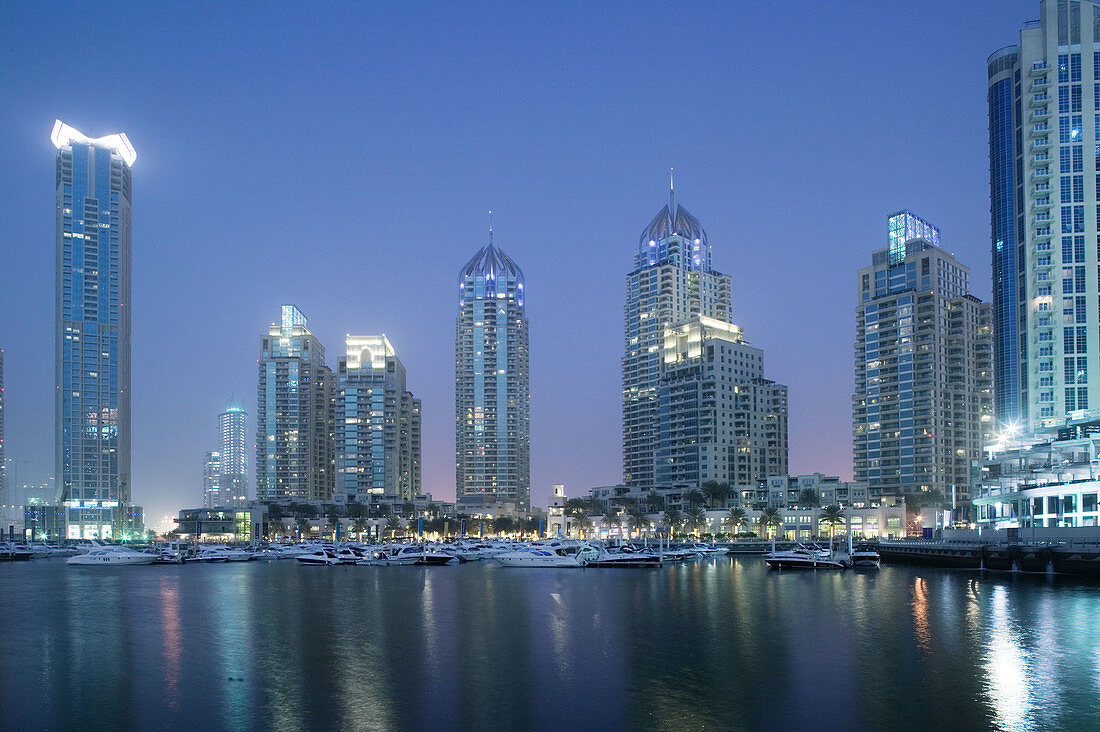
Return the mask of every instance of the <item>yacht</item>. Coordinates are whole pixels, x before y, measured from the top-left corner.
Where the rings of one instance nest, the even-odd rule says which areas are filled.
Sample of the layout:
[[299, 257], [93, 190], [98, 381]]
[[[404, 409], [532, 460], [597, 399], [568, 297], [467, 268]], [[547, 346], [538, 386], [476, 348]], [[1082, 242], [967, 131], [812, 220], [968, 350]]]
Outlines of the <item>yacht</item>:
[[152, 564], [157, 557], [152, 554], [133, 550], [123, 546], [94, 544], [89, 551], [83, 554], [78, 554], [67, 559], [67, 564], [85, 566], [141, 565]]
[[453, 555], [418, 545], [391, 544], [376, 550], [372, 558], [364, 558], [358, 564], [371, 565], [393, 566], [404, 565], [431, 566], [442, 566], [456, 559]]
[[24, 560], [28, 560], [35, 556], [35, 552], [26, 547], [9, 542], [0, 542], [0, 561]]
[[765, 554], [764, 558], [769, 567], [781, 569], [845, 569], [851, 566], [851, 560], [845, 552], [834, 552], [817, 546], [806, 546], [801, 544], [792, 549], [784, 551], [773, 551]]
[[616, 548], [601, 550], [598, 556], [587, 564], [587, 566], [604, 568], [625, 567], [660, 567], [663, 563], [662, 557], [658, 554], [628, 545], [624, 545]]
[[849, 536], [849, 544], [848, 553], [851, 559], [852, 566], [858, 568], [878, 568], [880, 565], [880, 556], [874, 544], [863, 542], [853, 545], [851, 536]]
[[328, 548], [320, 547], [310, 552], [296, 554], [295, 558], [300, 564], [309, 565], [325, 566], [341, 564], [341, 560], [337, 555], [335, 551]]
[[517, 551], [503, 553], [492, 557], [503, 566], [512, 567], [547, 567], [570, 568], [583, 567], [600, 556], [599, 550], [587, 543], [555, 541], [537, 543]]

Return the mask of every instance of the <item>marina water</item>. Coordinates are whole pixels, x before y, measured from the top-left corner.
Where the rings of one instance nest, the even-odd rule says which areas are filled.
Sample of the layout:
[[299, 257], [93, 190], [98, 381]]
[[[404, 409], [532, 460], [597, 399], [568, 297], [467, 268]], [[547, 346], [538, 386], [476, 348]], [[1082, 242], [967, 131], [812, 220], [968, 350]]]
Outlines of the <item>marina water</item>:
[[719, 557], [652, 569], [508, 569], [486, 561], [447, 567], [306, 567], [290, 562], [79, 568], [54, 559], [0, 564], [0, 728], [9, 729], [577, 729], [1099, 729], [1100, 720], [1100, 585], [1078, 578], [885, 566], [879, 571], [799, 572], [768, 570], [759, 557]]

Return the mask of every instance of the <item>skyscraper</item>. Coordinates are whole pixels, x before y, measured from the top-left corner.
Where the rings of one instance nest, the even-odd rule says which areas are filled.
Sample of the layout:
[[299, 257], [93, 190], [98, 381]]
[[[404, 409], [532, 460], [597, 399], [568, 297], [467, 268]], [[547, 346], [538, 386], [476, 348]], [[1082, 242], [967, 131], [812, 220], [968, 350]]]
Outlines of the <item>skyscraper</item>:
[[222, 493], [221, 470], [222, 466], [221, 455], [218, 451], [210, 451], [205, 454], [203, 468], [203, 506], [208, 509], [226, 506], [222, 499]]
[[420, 402], [406, 388], [406, 371], [386, 336], [349, 336], [346, 340], [346, 355], [339, 359], [336, 386], [336, 471], [337, 493], [345, 496], [346, 501], [368, 504], [372, 501], [409, 501], [421, 493]]
[[55, 402], [56, 470], [67, 512], [69, 538], [110, 537], [131, 494], [130, 375], [131, 353], [131, 167], [137, 155], [124, 133], [92, 139], [58, 120], [50, 136], [56, 147], [56, 397]]
[[658, 400], [656, 486], [684, 491], [697, 488], [709, 481], [725, 482], [734, 487], [753, 490], [769, 476], [788, 474], [787, 387], [763, 378], [763, 351], [746, 343], [739, 326], [698, 315], [664, 330]]
[[464, 267], [459, 276], [459, 305], [456, 323], [456, 492], [459, 511], [473, 514], [504, 510], [528, 511], [530, 502], [530, 411], [528, 323], [525, 308], [524, 275], [515, 262], [493, 244], [491, 227], [488, 245], [480, 249]]
[[1100, 147], [1100, 8], [1088, 1], [1042, 0], [1039, 21], [1027, 23], [1020, 32], [1019, 43], [994, 52], [988, 59], [988, 87], [993, 285], [995, 412], [1000, 427], [1017, 425], [1027, 433], [1063, 424], [1068, 415], [1100, 406], [1100, 337], [1098, 307], [1097, 155], [1086, 153]]
[[674, 191], [670, 186], [669, 201], [642, 232], [634, 257], [634, 269], [627, 277], [627, 297], [625, 309], [625, 348], [622, 362], [623, 436], [624, 481], [629, 487], [647, 490], [655, 486], [655, 461], [658, 445], [658, 393], [663, 340], [666, 329], [697, 314], [728, 323], [731, 319], [731, 279], [711, 269], [711, 249], [705, 232], [696, 218], [675, 202]]
[[853, 407], [854, 473], [856, 481], [865, 481], [873, 491], [897, 493], [937, 490], [967, 500], [974, 461], [979, 461], [992, 429], [992, 307], [969, 294], [969, 270], [939, 245], [939, 229], [904, 210], [888, 218], [888, 246], [872, 252], [872, 265], [859, 270]]
[[325, 348], [308, 329], [306, 317], [293, 305], [283, 305], [281, 322], [271, 325], [268, 335], [263, 337], [259, 366], [257, 424], [257, 499], [269, 501], [293, 499], [331, 500], [334, 489], [333, 373], [325, 364]]
[[233, 507], [243, 507], [248, 499], [248, 488], [246, 430], [247, 414], [240, 406], [231, 406], [218, 416], [218, 426], [220, 441], [220, 506]]

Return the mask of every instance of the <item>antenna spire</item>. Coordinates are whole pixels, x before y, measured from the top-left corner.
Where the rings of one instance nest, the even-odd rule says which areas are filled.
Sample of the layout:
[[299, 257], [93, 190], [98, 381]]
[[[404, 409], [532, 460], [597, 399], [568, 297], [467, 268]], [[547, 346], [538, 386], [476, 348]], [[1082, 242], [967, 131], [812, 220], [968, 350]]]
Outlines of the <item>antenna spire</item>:
[[674, 194], [674, 168], [670, 167], [670, 201], [669, 206], [671, 218], [675, 219], [675, 212], [676, 208]]
[[492, 214], [492, 210], [488, 210], [489, 218], [489, 244], [492, 245], [493, 241], [493, 237]]

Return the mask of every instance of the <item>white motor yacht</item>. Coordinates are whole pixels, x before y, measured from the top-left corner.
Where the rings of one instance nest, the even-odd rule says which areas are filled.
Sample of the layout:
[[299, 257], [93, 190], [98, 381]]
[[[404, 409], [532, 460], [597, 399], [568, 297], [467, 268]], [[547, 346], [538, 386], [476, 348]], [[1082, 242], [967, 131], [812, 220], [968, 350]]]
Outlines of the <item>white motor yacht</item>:
[[848, 551], [853, 567], [860, 568], [879, 568], [880, 564], [880, 556], [875, 546], [867, 542], [863, 542], [853, 545], [852, 537], [849, 535]]
[[320, 547], [310, 552], [297, 554], [294, 558], [300, 563], [306, 565], [313, 565], [324, 566], [342, 564], [341, 560], [337, 555], [335, 551], [331, 549]]
[[455, 561], [455, 557], [449, 554], [417, 545], [410, 545], [394, 544], [385, 546], [377, 550], [372, 558], [361, 560], [359, 564], [370, 564], [388, 566], [408, 565], [427, 566], [440, 566]]
[[541, 544], [537, 543], [520, 550], [499, 554], [493, 557], [497, 562], [508, 567], [542, 567], [571, 568], [584, 567], [588, 563], [597, 559], [600, 555], [599, 550], [587, 543], [583, 544], [574, 542], [569, 543], [556, 540]]
[[845, 569], [851, 566], [851, 560], [845, 552], [835, 552], [818, 547], [800, 545], [792, 549], [784, 551], [773, 551], [765, 554], [764, 558], [769, 567], [780, 569]]
[[153, 554], [133, 550], [126, 547], [113, 545], [93, 545], [91, 549], [86, 553], [73, 556], [67, 560], [67, 564], [79, 566], [108, 566], [131, 565], [143, 565], [152, 564], [156, 558]]
[[639, 549], [629, 545], [602, 550], [596, 559], [588, 562], [587, 566], [602, 568], [627, 567], [660, 567], [663, 563], [662, 557], [658, 554], [643, 549]]

